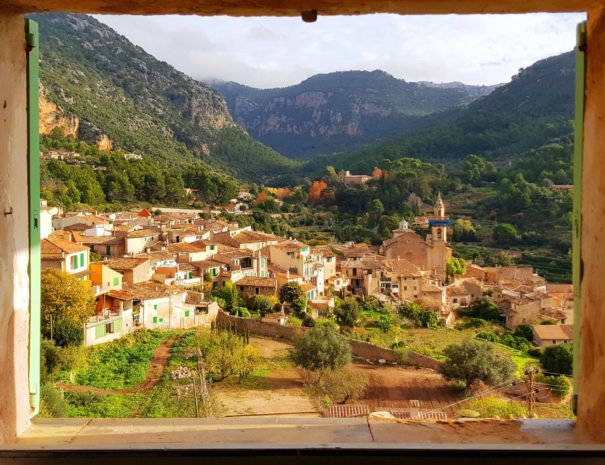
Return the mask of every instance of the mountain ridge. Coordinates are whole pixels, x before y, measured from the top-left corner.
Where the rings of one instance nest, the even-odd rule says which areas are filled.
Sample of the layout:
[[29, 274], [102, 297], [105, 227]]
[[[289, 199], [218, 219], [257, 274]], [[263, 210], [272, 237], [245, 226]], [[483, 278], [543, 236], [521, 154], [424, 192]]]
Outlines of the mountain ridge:
[[72, 14], [39, 14], [30, 16], [40, 24], [41, 48], [41, 64], [40, 75], [46, 98], [66, 116], [76, 115], [82, 128], [86, 129], [87, 136], [80, 131], [77, 135], [90, 143], [103, 136], [110, 138], [116, 148], [148, 155], [160, 163], [172, 166], [181, 166], [198, 161], [218, 170], [249, 181], [260, 181], [266, 176], [290, 171], [296, 164], [251, 138], [247, 132], [233, 121], [223, 97], [214, 90], [155, 58], [106, 25], [89, 16]]
[[309, 77], [296, 85], [269, 89], [259, 89], [234, 82], [208, 82], [211, 86], [224, 96], [231, 113], [237, 122], [246, 128], [254, 137], [286, 155], [295, 158], [302, 158], [336, 148], [340, 149], [362, 144], [380, 138], [392, 136], [412, 126], [418, 117], [466, 105], [476, 99], [491, 92], [496, 86], [445, 85], [409, 82], [381, 70], [366, 71], [354, 70], [317, 74]]

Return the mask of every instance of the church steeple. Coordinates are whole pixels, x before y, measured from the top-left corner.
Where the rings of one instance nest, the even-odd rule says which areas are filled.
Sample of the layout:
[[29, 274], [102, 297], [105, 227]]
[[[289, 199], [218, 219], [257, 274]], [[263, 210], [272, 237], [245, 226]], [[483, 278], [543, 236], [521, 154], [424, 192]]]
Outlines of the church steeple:
[[445, 215], [445, 208], [440, 194], [439, 192], [434, 206], [434, 216], [439, 217], [444, 217]]
[[432, 243], [435, 244], [439, 243], [443, 244], [447, 243], [447, 227], [449, 224], [449, 218], [445, 216], [445, 206], [439, 192], [434, 207], [434, 216], [429, 220], [429, 224], [431, 227], [431, 235]]

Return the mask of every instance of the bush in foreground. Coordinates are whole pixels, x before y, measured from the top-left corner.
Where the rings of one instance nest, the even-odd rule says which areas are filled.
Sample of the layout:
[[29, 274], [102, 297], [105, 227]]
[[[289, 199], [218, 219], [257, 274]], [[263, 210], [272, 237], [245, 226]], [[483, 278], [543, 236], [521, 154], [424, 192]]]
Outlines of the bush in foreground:
[[527, 417], [527, 408], [522, 404], [516, 401], [512, 401], [492, 396], [491, 396], [479, 399], [474, 399], [465, 404], [465, 409], [475, 411], [479, 413], [479, 417], [486, 418], [492, 418], [497, 416], [503, 419], [509, 418], [511, 416], [516, 418], [523, 417]]
[[441, 366], [441, 372], [447, 379], [460, 380], [466, 383], [467, 386], [478, 380], [486, 383], [490, 385], [494, 385], [511, 378], [515, 372], [516, 366], [511, 360], [499, 358], [494, 354], [493, 349], [489, 344], [475, 340], [469, 340], [459, 344], [453, 344], [446, 347], [444, 351], [447, 361]]
[[296, 340], [291, 355], [293, 361], [296, 365], [308, 370], [315, 371], [320, 379], [327, 369], [338, 369], [350, 363], [352, 359], [352, 352], [348, 339], [327, 327], [316, 327]]

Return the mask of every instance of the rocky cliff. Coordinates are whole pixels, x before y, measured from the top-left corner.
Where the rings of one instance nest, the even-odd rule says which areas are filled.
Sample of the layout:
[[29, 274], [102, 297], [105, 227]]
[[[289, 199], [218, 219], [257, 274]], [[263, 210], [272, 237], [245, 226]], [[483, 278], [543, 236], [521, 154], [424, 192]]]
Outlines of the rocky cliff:
[[217, 170], [224, 171], [249, 180], [256, 180], [263, 176], [285, 172], [291, 169], [293, 163], [251, 138], [249, 134], [234, 122], [224, 98], [216, 91], [153, 57], [104, 24], [89, 16], [69, 14], [31, 15], [40, 24], [41, 64], [40, 76], [45, 92], [41, 107], [42, 131], [52, 131], [52, 127], [62, 127], [65, 134], [72, 135], [104, 149], [115, 149], [144, 154], [160, 162], [175, 167], [184, 166], [200, 158]]

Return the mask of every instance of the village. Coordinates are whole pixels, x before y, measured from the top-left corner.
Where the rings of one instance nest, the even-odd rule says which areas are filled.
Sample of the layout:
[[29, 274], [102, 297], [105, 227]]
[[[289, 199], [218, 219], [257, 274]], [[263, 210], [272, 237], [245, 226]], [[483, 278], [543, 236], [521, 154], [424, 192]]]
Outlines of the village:
[[[471, 262], [464, 263], [464, 273], [448, 273], [448, 264], [452, 259], [452, 251], [448, 244], [449, 219], [442, 198], [438, 196], [431, 215], [415, 218], [415, 223], [429, 229], [425, 239], [402, 220], [392, 237], [379, 246], [351, 243], [311, 246], [294, 239], [274, 236], [216, 218], [204, 219], [196, 212], [163, 212], [144, 209], [104, 214], [93, 211], [62, 212], [56, 207], [41, 207], [41, 253], [43, 270], [61, 270], [89, 283], [96, 297], [96, 313], [85, 325], [84, 345], [93, 345], [117, 339], [139, 327], [151, 329], [174, 329], [213, 325], [222, 309], [207, 291], [232, 284], [245, 303], [259, 295], [277, 298], [285, 285], [296, 283], [306, 296], [305, 312], [308, 318], [322, 318], [334, 311], [335, 299], [350, 295], [374, 299], [397, 308], [406, 303], [414, 303], [437, 316], [440, 327], [453, 328], [461, 311], [488, 295], [497, 306], [506, 329], [513, 330], [522, 325], [533, 325], [533, 343], [540, 347], [572, 342], [573, 298], [571, 284], [548, 283], [528, 266], [479, 267]], [[288, 302], [282, 302], [260, 316], [264, 322], [287, 326], [291, 308]]]

